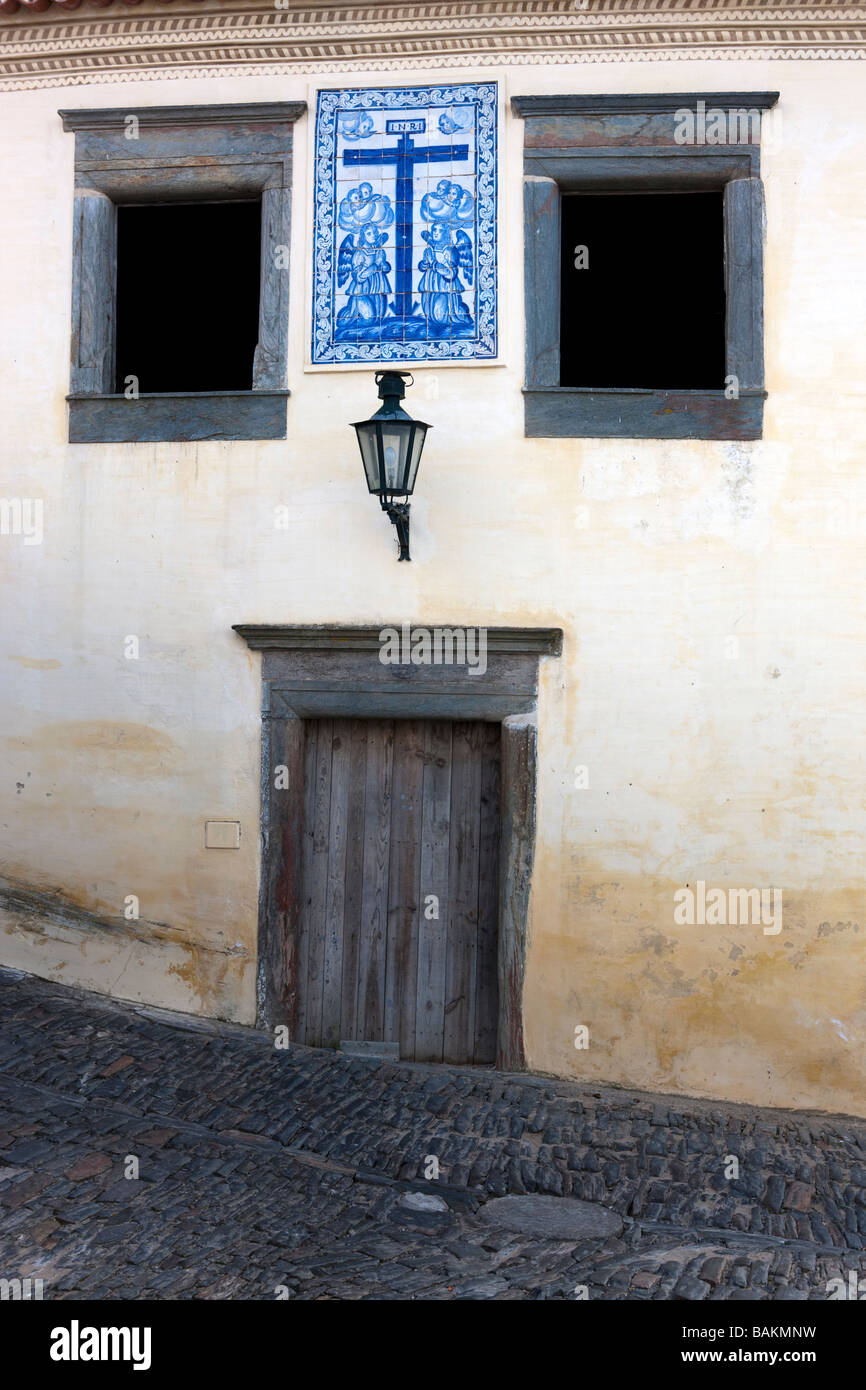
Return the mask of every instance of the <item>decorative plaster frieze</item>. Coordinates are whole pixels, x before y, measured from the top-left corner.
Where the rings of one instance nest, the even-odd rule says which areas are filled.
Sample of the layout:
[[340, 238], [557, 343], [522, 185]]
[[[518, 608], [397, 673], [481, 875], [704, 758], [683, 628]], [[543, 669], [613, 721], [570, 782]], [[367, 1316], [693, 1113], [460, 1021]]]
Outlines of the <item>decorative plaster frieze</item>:
[[[584, 9], [582, 0], [444, 0], [434, 4], [350, 5], [325, 4], [278, 10], [262, 4], [200, 9], [190, 13], [148, 14], [119, 7], [93, 17], [84, 9], [71, 14], [48, 11], [38, 18], [24, 11], [0, 19], [0, 88], [29, 88], [171, 77], [333, 72], [340, 69], [372, 72], [475, 67], [496, 64], [526, 65], [731, 58], [861, 60], [866, 52], [866, 5], [731, 5], [725, 0], [589, 0]], [[387, 36], [387, 56], [383, 56], [383, 36]]]

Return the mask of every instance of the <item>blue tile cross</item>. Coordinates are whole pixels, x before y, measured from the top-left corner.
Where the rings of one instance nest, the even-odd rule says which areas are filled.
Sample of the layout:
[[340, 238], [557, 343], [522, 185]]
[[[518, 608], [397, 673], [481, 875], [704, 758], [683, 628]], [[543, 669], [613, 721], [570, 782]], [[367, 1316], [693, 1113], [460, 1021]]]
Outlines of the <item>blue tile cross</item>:
[[342, 152], [345, 166], [358, 166], [372, 164], [396, 164], [396, 265], [394, 309], [397, 318], [411, 318], [413, 311], [412, 266], [413, 177], [415, 164], [467, 160], [469, 155], [468, 145], [455, 145], [418, 147], [410, 136], [426, 132], [426, 119], [404, 119], [386, 122], [386, 134], [400, 134], [396, 145], [379, 149], [353, 149]]

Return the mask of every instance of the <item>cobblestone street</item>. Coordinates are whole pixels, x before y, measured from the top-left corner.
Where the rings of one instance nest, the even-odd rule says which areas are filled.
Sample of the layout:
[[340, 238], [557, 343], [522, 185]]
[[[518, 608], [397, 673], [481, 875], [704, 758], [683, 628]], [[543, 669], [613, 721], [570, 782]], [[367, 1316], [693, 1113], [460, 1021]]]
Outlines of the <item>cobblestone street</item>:
[[[833, 1280], [866, 1275], [866, 1122], [644, 1095], [494, 1071], [388, 1063], [299, 1048], [278, 1050], [266, 1034], [118, 1003], [0, 970], [0, 1276], [44, 1279], [44, 1298], [357, 1299], [826, 1300]], [[622, 1234], [576, 1242], [497, 1230], [479, 1212], [491, 1198], [526, 1193], [588, 1200], [619, 1214]]]

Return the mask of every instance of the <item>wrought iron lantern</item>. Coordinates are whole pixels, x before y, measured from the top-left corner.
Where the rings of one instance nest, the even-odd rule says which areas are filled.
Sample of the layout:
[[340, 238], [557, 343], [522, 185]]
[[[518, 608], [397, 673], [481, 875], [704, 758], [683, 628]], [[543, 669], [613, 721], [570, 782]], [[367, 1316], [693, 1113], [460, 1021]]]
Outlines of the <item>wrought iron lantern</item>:
[[383, 509], [396, 529], [399, 545], [399, 560], [410, 560], [409, 546], [410, 504], [402, 500], [412, 495], [427, 431], [430, 426], [409, 416], [399, 405], [405, 394], [405, 385], [414, 382], [411, 373], [396, 371], [376, 372], [376, 382], [383, 405], [369, 420], [353, 424], [357, 435], [369, 492], [378, 496]]

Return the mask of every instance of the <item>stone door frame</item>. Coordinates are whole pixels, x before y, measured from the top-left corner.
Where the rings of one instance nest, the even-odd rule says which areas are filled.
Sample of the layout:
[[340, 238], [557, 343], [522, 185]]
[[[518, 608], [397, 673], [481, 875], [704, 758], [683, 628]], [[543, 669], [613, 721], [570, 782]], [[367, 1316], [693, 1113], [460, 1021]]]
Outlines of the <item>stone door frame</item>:
[[[499, 1013], [496, 1066], [511, 1071], [525, 1069], [522, 1002], [529, 903], [536, 831], [538, 660], [562, 654], [561, 628], [486, 628], [487, 668], [482, 674], [460, 665], [383, 664], [380, 658], [384, 626], [234, 624], [234, 629], [253, 650], [262, 651], [262, 858], [258, 927], [257, 1026], [268, 1029], [286, 1023], [293, 1038], [297, 991], [295, 972], [300, 926], [305, 720], [331, 717], [485, 720], [501, 723], [501, 803], [498, 946]], [[286, 767], [285, 787], [276, 788], [275, 768]], [[460, 625], [436, 624], [455, 633]]]

